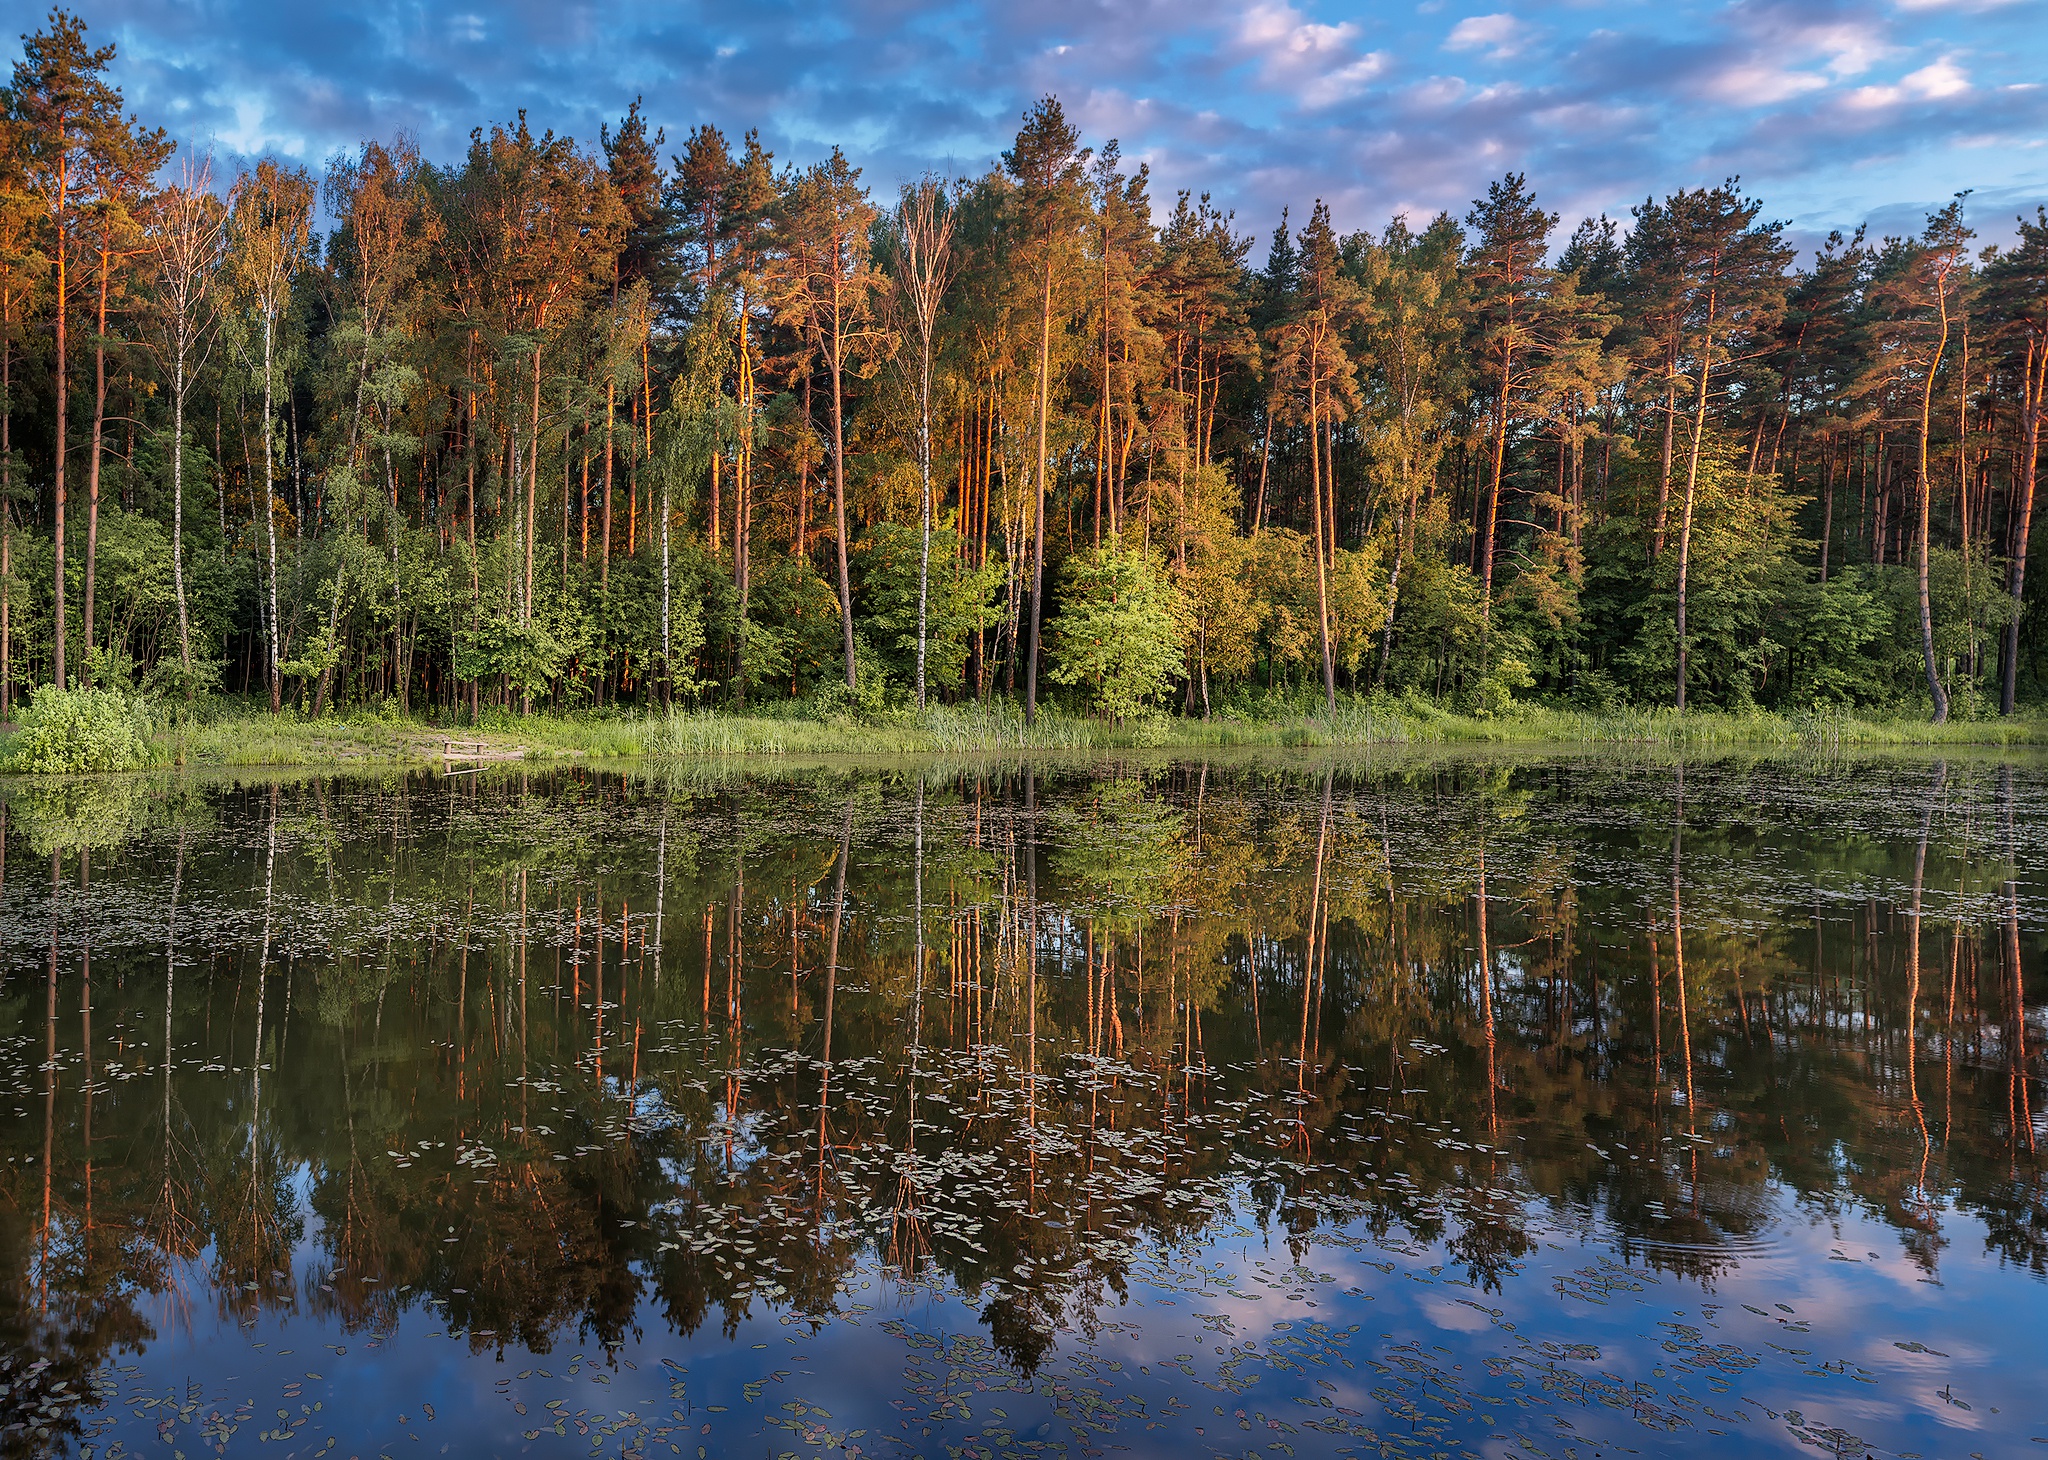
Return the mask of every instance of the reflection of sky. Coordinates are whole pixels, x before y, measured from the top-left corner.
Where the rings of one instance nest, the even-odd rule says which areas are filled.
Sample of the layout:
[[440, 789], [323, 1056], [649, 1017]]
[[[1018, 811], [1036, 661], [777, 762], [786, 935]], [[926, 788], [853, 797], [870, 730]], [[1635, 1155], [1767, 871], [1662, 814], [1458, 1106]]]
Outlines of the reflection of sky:
[[[1518, 1454], [1524, 1436], [1548, 1454], [1567, 1446], [1734, 1456], [1811, 1454], [1810, 1438], [1846, 1431], [1874, 1455], [2010, 1452], [2048, 1428], [2030, 1343], [2048, 1309], [2048, 1286], [1981, 1259], [1985, 1232], [1973, 1217], [1939, 1213], [1956, 1259], [1929, 1281], [1881, 1219], [1851, 1208], [1825, 1219], [1778, 1195], [1768, 1243], [1709, 1284], [1617, 1260], [1603, 1220], [1590, 1232], [1552, 1226], [1534, 1203], [1523, 1210], [1535, 1246], [1495, 1291], [1470, 1286], [1456, 1257], [1394, 1237], [1387, 1249], [1357, 1228], [1315, 1234], [1300, 1257], [1245, 1204], [1217, 1216], [1202, 1247], [1139, 1253], [1126, 1300], [1108, 1294], [1092, 1325], [1076, 1302], [1037, 1375], [1022, 1378], [992, 1354], [980, 1313], [992, 1292], [970, 1297], [941, 1282], [902, 1287], [868, 1258], [850, 1269], [835, 1317], [820, 1329], [757, 1301], [730, 1333], [674, 1334], [650, 1308], [613, 1357], [587, 1336], [564, 1330], [546, 1355], [448, 1338], [438, 1312], [414, 1302], [391, 1335], [339, 1332], [318, 1317], [268, 1312], [251, 1328], [209, 1313], [176, 1343], [143, 1346], [121, 1392], [203, 1398], [197, 1416], [243, 1408], [252, 1431], [305, 1419], [294, 1438], [365, 1454], [416, 1438], [512, 1452], [539, 1426], [542, 1453], [567, 1452], [547, 1429], [555, 1399], [579, 1454], [605, 1429], [612, 1445], [657, 1428], [649, 1453], [701, 1443], [712, 1453], [814, 1452], [827, 1431], [853, 1453], [938, 1453], [977, 1439], [989, 1425], [1060, 1446], [1078, 1413], [1110, 1426], [1093, 1440], [1132, 1455], [1234, 1454], [1281, 1439], [1303, 1454], [1352, 1450], [1357, 1436], [1317, 1432], [1305, 1422], [1359, 1424], [1391, 1436], [1438, 1424], [1453, 1453]], [[144, 1449], [161, 1411], [137, 1419], [114, 1407], [115, 1434]], [[324, 1252], [304, 1247], [297, 1269], [320, 1267]]]
[[119, 78], [142, 115], [231, 159], [272, 152], [313, 163], [368, 136], [411, 130], [435, 159], [457, 158], [472, 127], [527, 110], [534, 123], [590, 140], [639, 93], [673, 144], [700, 121], [736, 134], [755, 126], [780, 158], [806, 162], [836, 142], [884, 186], [925, 169], [974, 173], [992, 163], [1032, 97], [1057, 91], [1092, 142], [1120, 138], [1126, 155], [1151, 163], [1166, 201], [1176, 188], [1210, 189], [1262, 238], [1282, 207], [1328, 197], [1343, 228], [1378, 227], [1393, 212], [1463, 211], [1491, 177], [1524, 168], [1545, 204], [1573, 219], [1736, 173], [1805, 236], [1869, 218], [1880, 231], [1909, 229], [1958, 187], [1975, 187], [1974, 215], [1991, 235], [2048, 192], [2048, 32], [2038, 0], [1745, 0], [1730, 4], [1544, 0], [1496, 10], [1503, 0], [1430, 0], [1408, 7], [1283, 0], [998, 4], [956, 0], [855, 0], [828, 13], [778, 0], [733, 4], [513, 0], [494, 7], [442, 1], [101, 0], [82, 7], [97, 36], [120, 43]]

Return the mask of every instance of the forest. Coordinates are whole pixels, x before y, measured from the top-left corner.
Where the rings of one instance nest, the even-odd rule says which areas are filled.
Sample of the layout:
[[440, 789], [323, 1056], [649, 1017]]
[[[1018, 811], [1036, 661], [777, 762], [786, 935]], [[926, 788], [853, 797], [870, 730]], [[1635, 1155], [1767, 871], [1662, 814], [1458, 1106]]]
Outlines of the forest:
[[591, 144], [510, 119], [477, 127], [461, 160], [442, 166], [400, 135], [309, 170], [267, 159], [232, 177], [130, 112], [84, 22], [57, 10], [20, 46], [0, 111], [0, 721], [51, 690], [173, 705], [241, 699], [287, 717], [367, 712], [468, 724], [494, 715], [699, 707], [864, 716], [984, 700], [1102, 716], [1242, 714], [1384, 694], [1498, 716], [1517, 704], [1802, 712], [1833, 706], [1935, 719], [2012, 714], [2044, 697], [2039, 573], [2027, 573], [2048, 359], [2048, 209], [1984, 244], [1962, 192], [1910, 237], [1832, 236], [1803, 253], [1736, 177], [1566, 226], [1521, 173], [1475, 183], [1471, 210], [1345, 234], [1319, 199], [1252, 228], [1201, 192], [1164, 197], [1113, 139], [1084, 139], [1054, 96], [1032, 105], [1002, 158], [979, 177], [924, 177], [882, 196], [843, 152], [800, 166], [708, 124], [672, 140], [636, 98]]

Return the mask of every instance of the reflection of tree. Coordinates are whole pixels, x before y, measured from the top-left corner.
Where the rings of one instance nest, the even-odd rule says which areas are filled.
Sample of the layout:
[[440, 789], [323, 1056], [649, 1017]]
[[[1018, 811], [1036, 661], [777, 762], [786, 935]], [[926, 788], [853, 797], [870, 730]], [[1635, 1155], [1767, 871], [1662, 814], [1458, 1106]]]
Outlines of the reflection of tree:
[[[46, 1355], [75, 1377], [147, 1330], [121, 1297], [200, 1284], [230, 1313], [289, 1307], [374, 1335], [414, 1312], [479, 1347], [620, 1341], [652, 1313], [686, 1333], [779, 1307], [823, 1322], [863, 1263], [970, 1295], [1004, 1357], [1025, 1369], [1114, 1310], [1142, 1254], [1201, 1238], [1224, 1199], [1243, 1202], [1302, 1254], [1331, 1226], [1442, 1245], [1477, 1285], [1505, 1286], [1527, 1252], [1531, 1199], [1562, 1223], [1606, 1222], [1629, 1258], [1710, 1282], [1780, 1218], [1778, 1186], [1817, 1209], [1880, 1211], [1931, 1274], [1942, 1256], [1930, 1191], [1981, 1217], [2001, 1255], [2048, 1270], [2022, 964], [2041, 950], [2022, 918], [2015, 793], [1965, 766], [1931, 795], [1920, 778], [1888, 787], [1893, 817], [1761, 818], [1759, 768], [1738, 764], [1673, 773], [1446, 763], [1406, 768], [969, 769], [888, 791], [844, 772], [632, 786], [585, 773], [461, 785], [223, 789], [173, 838], [154, 824], [93, 855], [92, 896], [145, 912], [146, 950], [102, 930], [89, 950], [58, 937], [83, 896], [65, 881], [9, 890], [11, 926], [51, 940], [49, 965], [0, 987], [6, 1032], [42, 1053], [133, 1040], [124, 1071], [31, 1072], [38, 1117], [9, 1127], [0, 1216], [0, 1351]], [[1790, 890], [1758, 881], [1756, 864], [1813, 869]], [[317, 1223], [320, 1253], [294, 1274], [287, 1255]]]

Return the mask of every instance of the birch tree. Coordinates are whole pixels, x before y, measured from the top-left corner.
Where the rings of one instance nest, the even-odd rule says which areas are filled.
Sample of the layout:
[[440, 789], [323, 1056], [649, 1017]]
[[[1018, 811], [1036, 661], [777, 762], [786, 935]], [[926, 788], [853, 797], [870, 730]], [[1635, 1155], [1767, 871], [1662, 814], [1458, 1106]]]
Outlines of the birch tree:
[[155, 281], [158, 304], [154, 344], [172, 408], [169, 443], [173, 506], [170, 538], [183, 687], [189, 701], [199, 688], [193, 661], [190, 613], [184, 570], [183, 537], [185, 410], [195, 377], [207, 360], [217, 333], [220, 276], [225, 257], [227, 211], [212, 191], [210, 162], [185, 163], [179, 182], [160, 192], [153, 220]]

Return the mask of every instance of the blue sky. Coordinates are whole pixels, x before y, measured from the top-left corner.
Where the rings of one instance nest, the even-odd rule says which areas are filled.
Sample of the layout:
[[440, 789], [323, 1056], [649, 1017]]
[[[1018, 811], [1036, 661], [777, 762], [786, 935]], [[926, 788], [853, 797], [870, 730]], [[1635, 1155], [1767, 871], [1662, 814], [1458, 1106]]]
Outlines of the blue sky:
[[1908, 231], [1958, 188], [1975, 188], [1970, 215], [1988, 239], [2008, 235], [2013, 213], [2048, 199], [2048, 0], [1581, 0], [1581, 4], [1440, 0], [1398, 5], [1206, 0], [864, 0], [828, 6], [778, 0], [589, 4], [566, 0], [85, 0], [78, 8], [97, 38], [118, 43], [117, 76], [136, 110], [229, 165], [266, 152], [315, 163], [368, 137], [409, 130], [433, 158], [458, 158], [470, 128], [526, 110], [533, 122], [590, 140], [638, 94], [673, 145], [693, 123], [715, 122], [733, 136], [755, 127], [778, 158], [806, 162], [837, 141], [880, 189], [924, 171], [979, 172], [997, 156], [1032, 97], [1056, 91], [1091, 142], [1118, 137], [1127, 156], [1151, 163], [1163, 205], [1178, 187], [1211, 192], [1263, 241], [1285, 202], [1301, 217], [1322, 196], [1346, 230], [1468, 206], [1490, 178], [1518, 169], [1564, 222], [1735, 173], [1804, 239], [1867, 220], [1877, 232]]

